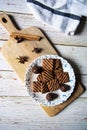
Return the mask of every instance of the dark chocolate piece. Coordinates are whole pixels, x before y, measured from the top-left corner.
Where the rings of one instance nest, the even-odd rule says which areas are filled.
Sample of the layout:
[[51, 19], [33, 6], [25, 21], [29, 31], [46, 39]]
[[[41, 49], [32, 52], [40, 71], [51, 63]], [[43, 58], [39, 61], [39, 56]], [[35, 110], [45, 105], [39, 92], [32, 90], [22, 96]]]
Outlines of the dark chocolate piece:
[[70, 86], [65, 84], [61, 84], [60, 86], [60, 90], [63, 92], [65, 92], [69, 90], [70, 90]]
[[39, 66], [36, 66], [32, 67], [32, 72], [36, 74], [41, 73], [43, 70], [43, 68]]
[[58, 94], [54, 93], [49, 93], [46, 95], [46, 99], [49, 101], [51, 101], [57, 98], [58, 96]]

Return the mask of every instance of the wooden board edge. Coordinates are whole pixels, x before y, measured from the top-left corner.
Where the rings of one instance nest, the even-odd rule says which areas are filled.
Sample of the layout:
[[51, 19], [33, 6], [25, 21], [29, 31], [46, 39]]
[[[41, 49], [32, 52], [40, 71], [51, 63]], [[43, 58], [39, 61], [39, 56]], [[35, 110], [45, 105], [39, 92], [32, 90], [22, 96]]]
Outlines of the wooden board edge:
[[65, 102], [59, 105], [53, 106], [46, 106], [40, 105], [42, 109], [46, 112], [48, 116], [52, 117], [56, 115], [60, 112], [65, 108], [76, 99], [85, 91], [83, 87], [79, 82], [78, 85], [77, 84], [76, 89], [70, 98]]

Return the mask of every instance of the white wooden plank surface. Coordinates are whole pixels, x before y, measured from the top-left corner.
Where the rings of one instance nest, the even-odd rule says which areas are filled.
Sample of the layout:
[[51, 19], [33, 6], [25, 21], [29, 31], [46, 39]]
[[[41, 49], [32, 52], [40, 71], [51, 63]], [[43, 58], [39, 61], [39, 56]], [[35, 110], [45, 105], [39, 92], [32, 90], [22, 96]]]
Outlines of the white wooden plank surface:
[[[59, 45], [55, 45], [56, 50], [57, 49], [61, 56], [62, 56], [68, 60], [70, 62], [74, 69], [76, 74], [87, 74], [87, 68], [86, 70], [87, 66], [87, 60], [85, 60], [87, 56], [87, 48], [85, 47], [78, 47], [80, 48], [73, 46], [67, 46]], [[13, 68], [9, 68], [8, 64], [6, 62], [4, 58], [3, 60], [3, 57], [1, 53], [0, 54], [0, 70], [6, 70], [4, 69], [8, 70], [6, 69], [11, 69]]]
[[[86, 47], [82, 47], [66, 46], [61, 46], [57, 45], [55, 46], [56, 48], [63, 57], [69, 60], [69, 61], [73, 67], [75, 71], [76, 74], [79, 74], [78, 77], [85, 87], [86, 85], [87, 87], [87, 84], [85, 84], [86, 80], [85, 79], [85, 83], [82, 79], [81, 81], [81, 77], [80, 74], [84, 74], [82, 76], [86, 77], [87, 73], [87, 68], [86, 70], [87, 66], [87, 60], [83, 60], [86, 59], [87, 55], [87, 49]], [[3, 60], [3, 57], [1, 53], [0, 54], [0, 71], [1, 69], [0, 75], [3, 80], [4, 77], [4, 79], [9, 79], [8, 82], [3, 82], [4, 84], [8, 84], [9, 80], [11, 79], [11, 80], [13, 79], [16, 80], [17, 79], [17, 75], [15, 73], [15, 77], [14, 75], [13, 78], [10, 77], [12, 76], [8, 76], [11, 74], [13, 75], [12, 71], [13, 73], [13, 70], [12, 69], [5, 60], [4, 58]], [[7, 71], [9, 72], [5, 73], [5, 75], [3, 75], [5, 70], [5, 72]], [[8, 73], [7, 78], [6, 78], [6, 74]], [[79, 52], [81, 53], [76, 53]], [[72, 53], [72, 58], [71, 56]], [[14, 86], [13, 83], [12, 85]], [[66, 51], [67, 50], [69, 51]]]
[[[22, 84], [22, 82], [18, 79], [16, 74], [14, 73], [16, 72], [8, 71], [0, 71], [0, 83], [2, 83], [0, 87], [0, 96], [28, 96], [27, 88], [26, 88], [24, 84]], [[80, 81], [87, 90], [87, 75], [76, 75], [78, 79], [78, 81]], [[87, 97], [87, 91], [85, 91], [84, 94], [81, 95], [81, 97]]]
[[15, 1], [9, 0], [3, 0], [5, 1], [1, 0], [0, 1], [0, 11], [5, 11], [12, 12], [16, 13], [14, 12], [23, 13], [27, 13], [31, 14], [31, 12], [29, 8], [27, 8], [26, 1], [27, 0], [13, 0]]
[[[19, 97], [18, 96], [15, 100], [15, 97], [12, 98], [8, 97], [4, 97], [0, 99], [0, 101], [2, 104], [0, 108], [0, 121], [3, 127], [4, 123], [6, 125], [13, 125], [15, 128], [16, 126], [16, 125], [20, 128], [22, 128], [21, 125], [26, 128], [24, 129], [27, 130], [39, 130], [37, 129], [45, 130], [43, 129], [47, 130], [51, 129], [52, 130], [68, 130], [78, 130], [76, 129], [82, 130], [84, 127], [84, 130], [86, 130], [87, 125], [86, 122], [87, 121], [86, 116], [86, 111], [83, 111], [87, 109], [87, 101], [86, 99], [79, 99], [72, 104], [67, 107], [67, 109], [64, 109], [59, 115], [52, 118], [49, 118], [42, 110], [39, 106], [34, 104], [29, 98]], [[6, 127], [8, 128], [10, 127], [5, 126], [4, 126], [6, 130]], [[78, 115], [77, 112], [77, 108], [78, 110]], [[3, 110], [4, 108], [4, 112]], [[38, 117], [37, 115], [38, 113]], [[81, 109], [78, 109], [79, 108]]]
[[[28, 28], [30, 26], [36, 26], [43, 30], [47, 36], [53, 44], [57, 44], [62, 45], [60, 44], [66, 45], [70, 45], [83, 46], [87, 46], [87, 20], [82, 22], [84, 26], [85, 27], [81, 30], [83, 31], [81, 32], [77, 35], [73, 36], [69, 36], [61, 33], [58, 33], [57, 29], [53, 29], [53, 28], [44, 24], [43, 24], [39, 21], [34, 18], [33, 15], [24, 14], [26, 15], [21, 14], [7, 13], [11, 15], [12, 15], [15, 20], [17, 24], [21, 29]], [[9, 38], [9, 34], [5, 28], [0, 24], [0, 39], [7, 39]], [[73, 42], [74, 41], [76, 42]]]
[[[24, 85], [20, 81], [15, 73], [5, 60], [1, 54], [1, 48], [7, 39], [9, 39], [9, 34], [4, 27], [0, 24], [0, 130], [20, 130], [18, 129], [25, 130], [76, 130], [86, 130], [87, 128], [87, 98], [87, 91], [84, 92], [81, 96], [65, 109], [60, 113], [56, 116], [51, 118], [46, 115], [40, 107], [39, 105], [35, 104], [29, 96], [27, 90]], [[67, 36], [63, 34], [58, 33], [57, 29], [54, 29], [36, 20], [29, 9], [26, 5], [26, 0], [13, 0], [15, 1], [9, 0], [0, 0], [0, 13], [4, 12], [2, 11], [7, 11], [8, 14], [12, 15], [19, 27], [22, 29], [26, 28], [30, 26], [36, 26], [42, 29], [50, 40], [55, 46], [55, 47], [61, 55], [65, 58], [69, 60], [75, 70], [76, 75], [78, 80], [82, 83], [85, 88], [87, 89], [87, 18], [82, 20], [81, 25], [82, 30], [78, 35], [72, 36]]]

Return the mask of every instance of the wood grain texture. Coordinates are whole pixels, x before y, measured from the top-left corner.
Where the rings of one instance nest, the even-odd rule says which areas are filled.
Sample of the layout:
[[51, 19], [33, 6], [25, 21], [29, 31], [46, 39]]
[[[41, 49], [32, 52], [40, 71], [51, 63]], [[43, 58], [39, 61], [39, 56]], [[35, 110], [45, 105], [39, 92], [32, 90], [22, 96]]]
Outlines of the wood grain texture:
[[[8, 70], [2, 70], [4, 71], [0, 71], [0, 84], [1, 82], [0, 91], [0, 96], [11, 96], [9, 97], [13, 96], [17, 97], [15, 96], [22, 96], [20, 97], [24, 96], [23, 97], [29, 96], [27, 90], [27, 89], [23, 83], [21, 82], [17, 76], [17, 75], [14, 71]], [[83, 85], [85, 88], [86, 90], [87, 88], [87, 75], [76, 75], [79, 82], [83, 83]], [[84, 94], [83, 93], [80, 97], [86, 98], [87, 96], [87, 91], [85, 91]], [[11, 90], [11, 94], [10, 92]]]
[[84, 90], [81, 84], [78, 83], [76, 86], [76, 88], [74, 92], [69, 99], [65, 102], [59, 105], [53, 106], [55, 107], [51, 106], [50, 107], [41, 105], [42, 107], [43, 109], [44, 107], [45, 112], [51, 117], [59, 113], [60, 112], [71, 103], [77, 98], [79, 97], [77, 96], [80, 96], [84, 91]]
[[[87, 48], [86, 47], [82, 47], [70, 46], [58, 45], [56, 45], [54, 46], [59, 53], [60, 55], [61, 56], [68, 60], [69, 64], [70, 62], [75, 72], [75, 74], [87, 74], [87, 68], [86, 70], [87, 66], [87, 60], [85, 60], [87, 56], [87, 52], [86, 54], [87, 50]], [[9, 70], [7, 69], [11, 70], [12, 70], [12, 69], [7, 62], [1, 53], [0, 54], [0, 70]], [[0, 42], [1, 47], [2, 49], [3, 44], [4, 46], [5, 41], [1, 41], [3, 42]]]
[[[25, 40], [24, 41], [24, 42], [18, 44], [15, 40], [16, 39], [10, 38], [10, 40], [5, 43], [2, 47], [2, 50], [1, 51], [4, 56], [8, 62], [13, 68], [13, 69], [17, 74], [22, 81], [24, 81], [26, 72], [27, 69], [29, 64], [32, 63], [33, 60], [39, 56], [46, 54], [57, 54], [56, 50], [52, 47], [51, 43], [49, 42], [48, 41], [41, 31], [38, 28], [32, 27], [28, 29], [24, 29], [23, 31], [19, 31], [25, 34], [29, 34], [28, 32], [30, 32], [30, 34], [39, 36], [43, 38], [39, 41], [38, 42], [36, 41], [31, 41], [33, 42]], [[73, 101], [83, 92], [82, 84], [81, 86], [80, 84], [76, 86], [78, 90], [77, 90], [75, 94], [72, 95], [72, 99], [71, 97], [70, 100], [68, 100], [61, 105], [59, 106], [60, 105], [50, 107], [42, 106], [41, 104], [41, 106], [46, 112], [49, 116], [53, 116], [58, 113]], [[11, 21], [7, 14], [3, 13], [0, 16], [0, 21], [5, 28], [7, 29], [10, 34], [15, 31], [17, 31], [17, 30]], [[29, 58], [29, 62], [22, 64], [20, 64], [17, 60], [17, 58], [20, 56], [27, 56]], [[36, 46], [34, 45], [36, 44], [37, 46], [36, 47], [42, 48], [43, 49], [41, 53], [39, 54], [34, 53], [33, 55], [32, 49]], [[4, 23], [3, 19], [5, 19], [6, 22]], [[37, 44], [36, 43], [37, 42]]]
[[[3, 45], [2, 50], [1, 48], [2, 53], [6, 59], [12, 67], [16, 72], [21, 80], [24, 81], [25, 77], [25, 74], [29, 64], [36, 58], [39, 56], [43, 55], [44, 54], [57, 54], [57, 53], [54, 49], [50, 44], [48, 41], [39, 29], [34, 27], [30, 27], [32, 28], [25, 29], [22, 31], [20, 32], [27, 33], [27, 35], [30, 31], [31, 34], [40, 36], [43, 38], [39, 41], [31, 41], [25, 40], [21, 43], [17, 44], [19, 43], [15, 43], [17, 42], [13, 39], [12, 38]], [[16, 58], [20, 56], [27, 56], [29, 58], [28, 62], [27, 62], [24, 64], [20, 64]], [[33, 52], [32, 53], [33, 47], [37, 47], [42, 48], [42, 52], [38, 54]], [[13, 51], [12, 52], [12, 53], [9, 52]]]
[[[21, 85], [20, 81], [17, 77], [17, 75], [13, 72], [12, 68], [8, 66], [7, 62], [4, 59], [0, 53], [0, 98], [0, 130], [20, 130], [18, 129], [25, 130], [45, 130], [76, 130], [86, 130], [87, 128], [87, 98], [87, 93], [86, 91], [76, 100], [60, 113], [57, 116], [50, 118], [46, 115], [38, 105], [33, 103], [30, 97], [27, 97], [27, 92], [25, 87]], [[78, 73], [77, 77], [79, 81], [83, 84], [86, 89], [87, 87], [87, 66], [86, 68], [87, 62], [86, 58], [87, 46], [87, 18], [82, 20], [80, 27], [81, 27], [80, 30], [78, 34], [74, 36], [67, 36], [58, 32], [57, 29], [54, 29], [40, 22], [34, 18], [29, 9], [25, 4], [26, 0], [13, 0], [15, 1], [9, 0], [0, 0], [0, 13], [2, 13], [2, 11], [5, 11], [12, 16], [18, 25], [21, 29], [27, 28], [30, 26], [36, 26], [42, 29], [50, 40], [55, 46], [58, 51], [63, 57], [68, 59], [71, 63], [75, 69], [75, 72]], [[9, 39], [9, 34], [5, 28], [0, 24], [0, 51], [4, 42]], [[39, 115], [39, 117], [36, 116]]]
[[[79, 34], [78, 32], [77, 35], [73, 36], [69, 36], [62, 33], [59, 33], [57, 29], [55, 29], [52, 27], [46, 25], [42, 23], [36, 19], [35, 19], [33, 15], [26, 14], [22, 15], [24, 14], [8, 13], [14, 20], [12, 21], [15, 21], [20, 29], [29, 28], [31, 26], [35, 26], [43, 30], [43, 31], [53, 44], [63, 45], [67, 45], [72, 46], [70, 45], [81, 46], [87, 46], [87, 35], [86, 37], [87, 31], [87, 19], [83, 19], [81, 24], [82, 28], [80, 32], [79, 30]], [[9, 34], [4, 27], [0, 24], [0, 39], [7, 39], [9, 38]], [[0, 13], [2, 13], [1, 11]], [[73, 42], [74, 41], [76, 42]]]
[[22, 14], [27, 13], [31, 14], [31, 12], [29, 8], [27, 8], [26, 1], [27, 0], [21, 0], [17, 1], [19, 0], [13, 0], [15, 1], [7, 0], [9, 1], [6, 0], [2, 1], [4, 0], [0, 0], [0, 10], [2, 11], [6, 11], [16, 13], [16, 12], [19, 13], [24, 13]]
[[[79, 130], [86, 130], [87, 126], [87, 119], [86, 121], [87, 116], [86, 111], [83, 111], [87, 109], [87, 105], [84, 104], [87, 104], [87, 99], [82, 99], [80, 98], [67, 107], [67, 109], [64, 109], [61, 113], [56, 116], [52, 118], [48, 117], [37, 104], [33, 104], [35, 103], [31, 101], [29, 97], [1, 97], [0, 100], [0, 128], [14, 130], [14, 129], [17, 130], [20, 128], [23, 130], [41, 130], [39, 129], [45, 130], [43, 129], [49, 130], [49, 129], [53, 130], [57, 129], [56, 130], [74, 130], [72, 129]], [[77, 112], [78, 109], [78, 114]], [[38, 113], [38, 117], [37, 115]]]

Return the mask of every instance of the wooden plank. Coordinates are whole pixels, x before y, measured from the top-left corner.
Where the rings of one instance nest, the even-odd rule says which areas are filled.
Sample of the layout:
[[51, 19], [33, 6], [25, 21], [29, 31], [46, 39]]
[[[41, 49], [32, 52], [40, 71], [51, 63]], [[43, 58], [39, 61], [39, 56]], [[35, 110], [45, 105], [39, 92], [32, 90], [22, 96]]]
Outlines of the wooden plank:
[[0, 1], [0, 11], [5, 11], [12, 12], [16, 13], [14, 12], [21, 13], [27, 13], [31, 14], [31, 12], [29, 8], [27, 7], [26, 0], [18, 0], [20, 1], [16, 0], [12, 1], [13, 0], [3, 0], [5, 1], [1, 0]]
[[2, 71], [3, 70], [8, 71], [6, 70], [11, 71], [13, 71], [12, 67], [10, 66], [1, 53], [1, 49], [4, 44], [6, 41], [0, 40], [0, 70]]
[[1, 53], [1, 48], [4, 44], [6, 41], [0, 40], [0, 51]]
[[[32, 28], [25, 29], [21, 31], [22, 33], [29, 34], [38, 35], [36, 36], [41, 36], [42, 38], [41, 40], [37, 42], [35, 41], [30, 41], [30, 42], [26, 40], [24, 40], [21, 44], [17, 44], [15, 40], [15, 39], [12, 38], [4, 44], [1, 50], [2, 53], [8, 62], [13, 68], [14, 70], [22, 81], [24, 81], [26, 70], [29, 64], [30, 63], [36, 58], [39, 56], [46, 54], [58, 54], [57, 52], [50, 43], [39, 29], [34, 27], [30, 27]], [[71, 98], [70, 96], [70, 100], [68, 100], [59, 107], [59, 105], [51, 107], [46, 107], [41, 105], [41, 106], [46, 112], [49, 116], [53, 116], [58, 113], [73, 101], [82, 93], [83, 93], [83, 89], [82, 85], [79, 84], [75, 87], [77, 88], [72, 96]], [[11, 31], [12, 32], [18, 31], [15, 27], [13, 23], [11, 21], [9, 17], [4, 13], [0, 15], [0, 21], [2, 24], [9, 32], [11, 35]], [[27, 56], [29, 59], [27, 63], [21, 65], [17, 60], [18, 59], [16, 58], [20, 56]], [[40, 46], [38, 47], [44, 50], [41, 53], [37, 54], [32, 52], [32, 47], [37, 47]], [[6, 19], [6, 22], [3, 21], [3, 18]], [[12, 54], [11, 52], [12, 50]]]
[[[43, 121], [42, 123], [41, 121], [39, 126], [39, 122], [38, 120], [38, 124], [33, 123], [35, 124], [33, 125], [32, 126], [27, 123], [25, 124], [21, 124], [14, 122], [12, 125], [11, 123], [7, 124], [6, 123], [4, 124], [0, 124], [0, 128], [3, 130], [7, 129], [10, 130], [20, 130], [18, 129], [25, 130], [41, 130], [39, 129], [43, 130], [45, 129], [49, 130], [47, 129], [56, 130], [54, 129], [58, 130], [57, 129], [63, 130], [67, 130], [67, 129], [71, 130], [75, 129], [74, 130], [80, 129], [78, 130], [86, 130], [87, 128], [86, 124], [83, 125], [83, 124], [78, 125], [76, 124], [73, 125], [73, 123], [71, 124], [72, 123], [68, 124], [63, 123], [63, 126], [61, 122], [60, 125], [58, 123], [54, 124], [52, 122], [53, 126], [50, 125], [50, 122], [45, 122], [43, 125]], [[80, 123], [79, 121], [78, 124]]]
[[[39, 29], [35, 27], [30, 27], [32, 28], [28, 28], [20, 31], [22, 33], [34, 35], [40, 36], [41, 38], [41, 40], [39, 41], [33, 41], [25, 40], [20, 44], [18, 44], [16, 40], [14, 38], [10, 38], [10, 40], [5, 43], [2, 48], [1, 51], [3, 55], [18, 75], [21, 80], [24, 81], [26, 70], [29, 64], [30, 63], [36, 58], [44, 54], [58, 54], [50, 43], [44, 35]], [[13, 23], [10, 19], [7, 14], [3, 13], [1, 14], [0, 15], [0, 21], [5, 28], [7, 29], [10, 34], [13, 32], [18, 31]], [[27, 56], [29, 61], [24, 64], [20, 64], [17, 59], [20, 56]], [[32, 51], [34, 47], [38, 47], [42, 49], [41, 53], [35, 53]], [[3, 18], [6, 19], [6, 22], [5, 22], [2, 20]], [[11, 52], [12, 50], [12, 54]]]
[[[8, 117], [9, 115], [10, 114], [10, 117], [13, 116], [11, 117], [15, 120], [16, 117], [17, 119], [21, 118], [21, 115], [24, 114], [25, 111], [26, 115], [25, 116], [23, 115], [24, 117], [24, 120], [27, 121], [27, 119], [25, 117], [29, 115], [26, 114], [30, 114], [32, 117], [32, 118], [36, 118], [33, 120], [35, 120], [38, 118], [33, 116], [34, 114], [37, 115], [37, 113], [35, 114], [36, 111], [41, 114], [39, 115], [42, 116], [41, 118], [43, 121], [43, 117], [47, 118], [45, 119], [55, 120], [53, 119], [58, 119], [58, 118], [63, 119], [64, 117], [62, 118], [61, 115], [65, 116], [63, 115], [65, 115], [66, 118], [68, 118], [67, 113], [70, 116], [76, 116], [76, 117], [80, 115], [81, 114], [86, 117], [86, 112], [87, 111], [82, 111], [85, 109], [86, 110], [87, 106], [87, 105], [84, 104], [87, 104], [87, 98], [78, 98], [77, 100], [67, 107], [67, 109], [64, 109], [59, 115], [52, 118], [47, 117], [45, 114], [43, 115], [42, 110], [34, 101], [33, 103], [30, 97], [12, 97], [6, 96], [8, 97], [2, 96], [4, 97], [0, 97], [0, 118], [2, 114], [3, 118]], [[73, 115], [73, 113], [77, 113], [78, 110], [78, 115]], [[17, 110], [15, 111], [15, 115], [14, 116], [13, 109]], [[4, 113], [8, 112], [8, 115], [4, 115], [6, 114]], [[5, 120], [8, 122], [9, 122], [9, 120]], [[31, 117], [28, 117], [29, 120]], [[8, 110], [12, 110], [12, 111], [10, 111]], [[81, 108], [79, 109], [76, 108]], [[9, 113], [12, 113], [13, 114], [11, 114]], [[16, 114], [19, 113], [18, 115]], [[14, 107], [15, 105], [15, 109]], [[19, 118], [18, 116], [19, 114]], [[68, 122], [67, 120], [66, 122]], [[4, 110], [6, 111], [3, 111]], [[21, 113], [22, 112], [24, 113]], [[21, 123], [21, 120], [20, 121]]]
[[80, 96], [84, 91], [83, 87], [78, 83], [76, 86], [76, 88], [74, 92], [70, 98], [65, 102], [59, 105], [53, 106], [55, 107], [51, 106], [45, 106], [41, 105], [42, 107], [49, 116], [51, 117], [59, 113], [60, 112], [71, 103], [77, 98], [79, 97], [77, 96]]
[[[87, 47], [82, 47], [68, 46], [57, 46], [57, 49], [60, 55], [61, 55], [69, 61], [74, 69], [75, 73], [78, 74], [87, 74], [87, 67], [86, 66], [87, 62], [86, 64], [87, 54]], [[83, 66], [85, 67], [82, 67]]]
[[[43, 55], [44, 54], [57, 54], [57, 53], [54, 49], [50, 44], [43, 34], [42, 34], [40, 30], [34, 27], [31, 27], [31, 28], [23, 30], [22, 32], [27, 33], [31, 32], [31, 34], [33, 34], [43, 37], [43, 38], [40, 42], [32, 41], [34, 42], [30, 41], [26, 40], [27, 41], [22, 42], [22, 44], [17, 44], [14, 40], [13, 42], [10, 40], [7, 42], [6, 43], [2, 48], [1, 51], [2, 49], [2, 53], [4, 57], [5, 57], [8, 62], [16, 72], [21, 80], [24, 81], [25, 73], [27, 68], [29, 64], [30, 63], [36, 58], [39, 56]], [[29, 58], [28, 62], [26, 62], [25, 64], [21, 64], [17, 62], [19, 61], [15, 58], [19, 57], [19, 55], [26, 56], [30, 57]], [[40, 46], [38, 47], [43, 49], [43, 51], [41, 53], [37, 54], [33, 52], [32, 53], [33, 47], [37, 47], [35, 46]], [[10, 56], [11, 49], [12, 51], [11, 55]], [[48, 49], [49, 47], [49, 51]]]
[[[58, 45], [53, 46], [56, 48], [56, 49], [60, 54], [62, 56], [68, 60], [71, 64], [74, 69], [76, 74], [87, 74], [87, 68], [86, 70], [87, 66], [87, 59], [86, 61], [87, 53], [87, 48], [86, 47], [82, 47], [68, 46]], [[10, 67], [3, 57], [1, 53], [0, 54], [0, 70], [12, 70], [12, 67]], [[67, 50], [69, 51], [66, 51]]]
[[13, 71], [12, 67], [10, 66], [6, 60], [0, 52], [0, 70], [6, 70], [7, 71], [8, 70]]
[[[28, 96], [27, 88], [24, 86], [25, 85], [21, 83], [21, 82], [17, 77], [16, 73], [11, 71], [0, 71], [0, 85], [1, 83], [0, 88], [0, 96]], [[85, 88], [86, 90], [87, 88], [87, 75], [77, 75], [78, 81], [80, 81], [83, 85]], [[84, 94], [81, 95], [81, 97], [87, 97], [87, 91], [85, 91]]]
[[[62, 33], [58, 33], [58, 30], [53, 28], [53, 27], [48, 26], [37, 20], [31, 15], [25, 14], [26, 15], [22, 14], [18, 14], [10, 13], [8, 14], [12, 15], [16, 22], [19, 27], [20, 28], [22, 29], [27, 28], [31, 26], [36, 26], [43, 30], [43, 33], [44, 31], [46, 35], [50, 40], [53, 44], [65, 45], [69, 45], [72, 46], [70, 45], [81, 46], [87, 46], [87, 41], [86, 43], [87, 39], [87, 34], [86, 36], [87, 32], [87, 20], [85, 21], [83, 20], [82, 22], [84, 26], [83, 30], [82, 28], [82, 33], [81, 31], [78, 35], [72, 36], [68, 36]], [[7, 39], [9, 38], [9, 34], [8, 33], [1, 24], [0, 26], [0, 39]]]
[[16, 72], [8, 71], [0, 71], [0, 85], [1, 83], [0, 88], [0, 96], [29, 96], [27, 90], [27, 89], [23, 83], [18, 79], [16, 74], [14, 73]]
[[[24, 130], [36, 130], [43, 129], [41, 130], [48, 129], [46, 130], [50, 129], [53, 130], [57, 129], [68, 130], [66, 129], [73, 130], [82, 130], [83, 128], [86, 129], [87, 127], [87, 115], [85, 110], [87, 110], [87, 105], [84, 104], [87, 104], [87, 99], [80, 98], [67, 107], [67, 109], [64, 109], [59, 115], [52, 118], [47, 117], [42, 111], [38, 105], [33, 104], [33, 102], [27, 97], [28, 98], [24, 97], [2, 97], [4, 98], [0, 98], [0, 128], [10, 128], [10, 127], [14, 129], [22, 128]], [[38, 114], [38, 118], [37, 116]]]
[[[10, 100], [13, 98], [7, 97], [6, 96], [7, 101], [5, 100], [2, 106], [1, 102], [0, 102], [2, 110], [3, 110], [3, 114], [1, 116], [1, 110], [0, 113], [0, 129], [7, 130], [5, 129], [12, 130], [20, 130], [18, 129], [25, 130], [30, 130], [43, 129], [41, 130], [48, 129], [54, 130], [56, 129], [65, 130], [69, 129], [70, 130], [86, 130], [87, 128], [87, 115], [86, 111], [87, 109], [85, 104], [87, 104], [87, 99], [82, 99], [80, 98], [67, 107], [68, 108], [63, 111], [58, 116], [51, 118], [51, 119], [46, 116], [42, 112], [38, 105], [32, 107], [32, 111], [34, 109], [34, 111], [32, 112], [29, 108], [29, 105], [26, 110], [26, 104], [27, 106], [29, 102], [30, 104], [29, 99], [26, 103], [26, 99], [24, 100], [23, 107], [20, 106], [17, 113], [17, 109], [19, 106], [17, 103], [17, 108], [14, 104], [13, 106], [13, 100]], [[79, 35], [73, 38], [74, 37], [68, 38], [68, 37], [58, 33], [58, 32], [51, 28], [47, 26], [43, 26], [42, 23], [38, 22], [32, 16], [29, 20], [28, 18], [28, 16], [25, 20], [24, 17], [24, 16], [26, 17], [25, 13], [24, 15], [23, 15], [16, 14], [20, 20], [20, 21], [20, 23], [18, 19], [17, 22], [19, 24], [21, 28], [25, 28], [25, 25], [27, 28], [29, 24], [28, 23], [30, 19], [32, 22], [30, 25], [34, 24], [34, 25], [38, 23], [39, 28], [40, 27], [42, 26], [42, 28], [46, 33], [49, 38], [55, 44], [73, 45], [80, 46], [87, 46], [87, 39], [86, 35], [87, 31], [87, 23], [82, 30], [82, 32], [79, 37]], [[14, 0], [15, 1], [9, 0], [0, 0], [0, 10], [5, 11], [14, 12], [18, 13], [16, 12], [22, 13], [22, 12], [26, 13], [25, 10], [24, 6], [25, 6], [23, 2], [26, 0], [18, 0], [20, 1]], [[0, 33], [1, 39], [5, 40], [6, 38], [8, 39], [9, 37], [5, 29], [2, 32], [2, 26], [0, 26]], [[9, 82], [12, 80], [14, 83], [14, 80], [11, 79], [11, 80], [4, 78], [6, 79], [3, 79], [2, 78], [3, 82], [8, 80], [8, 84], [10, 87]], [[82, 79], [81, 77], [83, 83], [85, 83], [87, 78], [83, 77]], [[41, 111], [39, 117], [37, 117], [37, 113], [39, 113], [39, 109]], [[19, 113], [21, 113], [20, 117], [16, 115]], [[31, 107], [33, 104], [32, 99], [31, 101]], [[3, 72], [8, 75], [8, 72]], [[18, 102], [17, 97], [13, 97], [17, 100]], [[19, 101], [22, 99], [24, 99], [24, 97], [22, 98], [20, 98]], [[2, 83], [1, 79], [0, 81], [0, 85]], [[10, 13], [14, 16], [14, 13]], [[21, 21], [23, 18], [24, 20], [25, 21]], [[3, 64], [5, 62], [2, 62], [2, 66]], [[19, 82], [17, 79], [16, 82]], [[15, 83], [15, 87], [17, 88]], [[82, 97], [84, 94], [80, 96]], [[34, 108], [38, 107], [37, 109]], [[45, 29], [48, 28], [48, 30]], [[17, 85], [18, 86], [20, 87], [21, 86]], [[2, 86], [3, 87], [5, 88], [6, 87]], [[32, 114], [34, 112], [33, 116]], [[22, 6], [20, 5], [23, 4]], [[7, 83], [6, 86], [7, 88]], [[10, 91], [12, 90], [11, 88]], [[86, 96], [87, 98], [87, 93]], [[28, 14], [30, 14], [29, 12]], [[21, 19], [20, 18], [21, 15]], [[54, 34], [53, 32], [54, 30]], [[65, 42], [66, 40], [66, 44]], [[0, 61], [1, 63], [1, 59]], [[13, 71], [12, 73], [14, 73]], [[5, 67], [6, 69], [6, 66]], [[8, 107], [5, 107], [6, 106]], [[28, 112], [25, 112], [26, 111]], [[36, 117], [38, 118], [35, 118]]]

